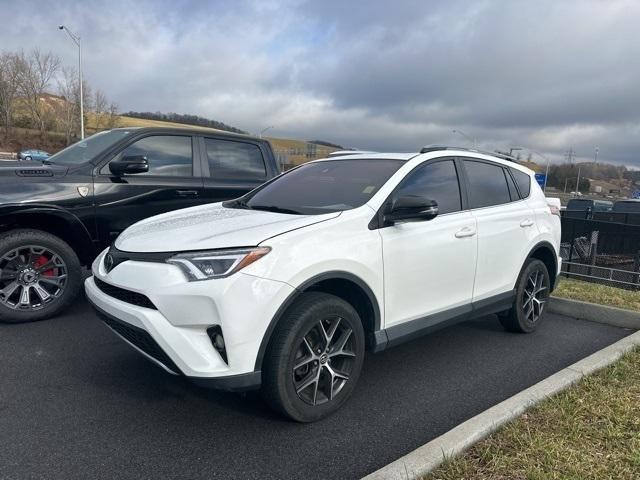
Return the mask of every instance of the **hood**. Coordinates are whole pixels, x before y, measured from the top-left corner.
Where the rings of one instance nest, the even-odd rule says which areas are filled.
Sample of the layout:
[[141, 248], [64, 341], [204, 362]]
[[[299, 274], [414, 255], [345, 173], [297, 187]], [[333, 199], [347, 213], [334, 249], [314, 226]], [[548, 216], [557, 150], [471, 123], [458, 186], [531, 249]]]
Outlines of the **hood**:
[[46, 165], [41, 162], [35, 161], [8, 161], [0, 160], [0, 177], [11, 178], [21, 177], [34, 178], [32, 177], [41, 178], [59, 176], [63, 176], [67, 173], [68, 167], [57, 165]]
[[189, 208], [160, 215], [138, 222], [124, 231], [116, 240], [115, 245], [119, 250], [131, 252], [172, 252], [255, 246], [267, 239], [280, 234], [337, 217], [340, 212], [317, 215], [293, 215], [246, 209], [225, 208], [220, 203]]

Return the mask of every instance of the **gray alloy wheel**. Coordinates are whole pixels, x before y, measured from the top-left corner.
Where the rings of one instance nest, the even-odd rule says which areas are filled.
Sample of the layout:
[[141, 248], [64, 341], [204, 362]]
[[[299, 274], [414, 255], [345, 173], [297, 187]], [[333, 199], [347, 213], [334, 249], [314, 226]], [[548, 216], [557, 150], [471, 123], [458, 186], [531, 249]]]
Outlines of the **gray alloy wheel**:
[[526, 285], [523, 291], [522, 302], [522, 307], [525, 318], [531, 323], [535, 323], [540, 319], [549, 294], [548, 282], [546, 280], [546, 272], [542, 272], [539, 268], [529, 274]]
[[332, 400], [345, 386], [348, 382], [354, 366], [356, 355], [353, 350], [353, 331], [341, 317], [335, 316], [318, 321], [303, 337], [298, 350], [292, 372], [293, 381], [298, 397], [309, 405], [320, 405]]
[[262, 395], [272, 408], [297, 422], [312, 422], [326, 417], [340, 408], [348, 399], [354, 390], [362, 368], [365, 350], [365, 335], [361, 319], [351, 304], [336, 296], [327, 293], [311, 291], [300, 294], [279, 319], [266, 351], [262, 367]]
[[546, 304], [549, 298], [551, 285], [548, 270], [544, 263], [538, 259], [530, 258], [524, 266], [516, 284], [516, 294], [514, 303], [511, 309], [499, 315], [500, 321], [506, 330], [514, 332], [529, 333], [534, 331], [543, 320]]
[[25, 156], [24, 159], [26, 161], [31, 161], [32, 159], [32, 157], [30, 156]]
[[68, 268], [61, 255], [50, 248], [38, 245], [26, 245], [10, 250], [0, 258], [0, 304], [12, 310], [25, 311], [36, 311], [45, 307], [63, 294], [67, 284]]

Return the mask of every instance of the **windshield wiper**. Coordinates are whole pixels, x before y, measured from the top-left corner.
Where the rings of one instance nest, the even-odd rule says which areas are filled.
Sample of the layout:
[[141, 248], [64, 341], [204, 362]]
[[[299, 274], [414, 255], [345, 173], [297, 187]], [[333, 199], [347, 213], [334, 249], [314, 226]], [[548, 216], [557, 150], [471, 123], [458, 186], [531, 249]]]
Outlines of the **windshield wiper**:
[[278, 206], [272, 205], [252, 205], [247, 207], [256, 210], [268, 211], [276, 213], [290, 214], [301, 215], [301, 212], [292, 209], [284, 208]]

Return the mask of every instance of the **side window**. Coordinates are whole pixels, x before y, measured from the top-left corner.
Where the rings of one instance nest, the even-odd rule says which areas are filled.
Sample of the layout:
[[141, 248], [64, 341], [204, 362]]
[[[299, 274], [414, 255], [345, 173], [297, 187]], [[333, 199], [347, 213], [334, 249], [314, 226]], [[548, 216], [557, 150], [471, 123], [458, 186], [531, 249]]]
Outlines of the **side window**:
[[446, 160], [426, 164], [418, 168], [409, 174], [401, 183], [396, 191], [396, 195], [418, 195], [437, 201], [440, 214], [456, 212], [461, 210], [461, 200], [459, 184], [455, 164], [453, 160]]
[[514, 181], [509, 172], [506, 168], [502, 168], [505, 175], [511, 199], [511, 201], [516, 201], [520, 199], [519, 195], [516, 188]]
[[[149, 171], [138, 175], [187, 177], [193, 176], [192, 145], [191, 137], [185, 136], [156, 135], [143, 138], [126, 147], [117, 157], [122, 158], [126, 156], [146, 156], [149, 164]], [[108, 165], [103, 169], [103, 173], [109, 173]]]
[[531, 183], [531, 179], [529, 175], [519, 170], [511, 168], [511, 171], [514, 177], [519, 189], [521, 197], [524, 198], [528, 197], [530, 193]]
[[465, 169], [467, 174], [469, 185], [469, 199], [471, 208], [478, 208], [508, 203], [511, 201], [508, 186], [502, 166], [476, 161], [464, 160]]
[[206, 150], [211, 178], [228, 178], [251, 179], [262, 180], [266, 178], [266, 172], [265, 163], [260, 149], [257, 145], [249, 143], [226, 140], [210, 139], [206, 137], [205, 142]]

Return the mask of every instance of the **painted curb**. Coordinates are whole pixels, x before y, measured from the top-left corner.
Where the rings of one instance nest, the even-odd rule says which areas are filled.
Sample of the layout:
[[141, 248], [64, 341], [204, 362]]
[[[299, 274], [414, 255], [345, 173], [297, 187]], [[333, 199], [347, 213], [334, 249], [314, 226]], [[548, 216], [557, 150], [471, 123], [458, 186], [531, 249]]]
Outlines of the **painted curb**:
[[[526, 410], [535, 404], [566, 389], [585, 376], [595, 372], [615, 362], [633, 348], [640, 345], [640, 330], [606, 347], [575, 363], [479, 414], [399, 459], [363, 478], [363, 480], [407, 480], [420, 477], [429, 473], [447, 459], [457, 456], [476, 443], [497, 430], [503, 425], [517, 418]], [[630, 328], [640, 329], [640, 314], [623, 310], [553, 297], [550, 303], [550, 311], [576, 318]], [[618, 311], [625, 312], [620, 318], [613, 318]], [[593, 306], [598, 308], [591, 313], [586, 310]], [[595, 312], [602, 313], [601, 317], [594, 317]]]

